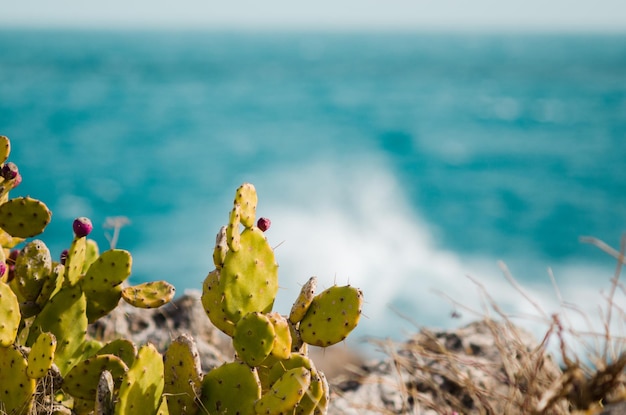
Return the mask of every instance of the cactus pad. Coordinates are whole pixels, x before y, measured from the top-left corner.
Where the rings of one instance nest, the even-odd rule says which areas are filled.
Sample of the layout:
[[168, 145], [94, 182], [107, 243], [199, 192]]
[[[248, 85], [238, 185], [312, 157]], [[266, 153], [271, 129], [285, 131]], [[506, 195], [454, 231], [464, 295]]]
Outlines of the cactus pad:
[[0, 347], [0, 403], [3, 405], [2, 410], [8, 414], [26, 414], [30, 413], [36, 388], [36, 381], [28, 377], [26, 373], [28, 363], [16, 346], [12, 345], [7, 347]]
[[137, 357], [131, 368], [126, 373], [123, 378], [118, 395], [118, 401], [115, 408], [115, 415], [122, 415], [134, 413], [154, 414], [159, 406], [164, 385], [163, 375], [164, 371], [163, 361], [162, 357], [157, 350], [152, 344], [147, 344], [139, 349]]
[[40, 201], [27, 197], [19, 197], [8, 201], [0, 205], [0, 227], [13, 237], [24, 238], [32, 237], [41, 233], [51, 220], [51, 213], [45, 204]]
[[117, 356], [110, 354], [102, 354], [84, 360], [75, 365], [66, 375], [64, 379], [63, 386], [64, 391], [75, 397], [86, 400], [95, 400], [98, 386], [102, 372], [105, 370], [109, 371], [114, 381], [120, 382], [122, 377], [128, 369], [125, 363]]
[[324, 394], [324, 387], [321, 376], [317, 375], [312, 376], [311, 383], [308, 389], [296, 408], [295, 415], [313, 415], [318, 404], [322, 398]]
[[0, 347], [6, 347], [14, 343], [20, 323], [21, 317], [18, 299], [9, 285], [2, 282], [0, 282]]
[[97, 260], [99, 256], [99, 248], [95, 240], [90, 239], [86, 239], [85, 246], [85, 254], [82, 272], [82, 275], [86, 273], [91, 264]]
[[289, 322], [286, 318], [278, 313], [275, 312], [267, 314], [274, 328], [276, 334], [272, 350], [271, 351], [271, 355], [279, 359], [287, 359], [291, 353], [292, 341]]
[[289, 321], [295, 324], [302, 320], [314, 298], [317, 285], [317, 278], [313, 275], [302, 287], [300, 293], [297, 298], [292, 307], [289, 317]]
[[52, 263], [50, 252], [45, 244], [39, 240], [33, 240], [24, 247], [19, 254], [16, 260], [14, 273], [15, 283], [19, 291], [18, 298], [23, 299], [22, 301], [35, 301], [39, 295], [48, 276], [51, 273]]
[[312, 345], [323, 347], [327, 347], [344, 340], [357, 324], [361, 315], [362, 295], [361, 291], [351, 286], [333, 286], [319, 294], [314, 298], [306, 314], [300, 323], [299, 330], [303, 341]]
[[49, 274], [47, 278], [45, 279], [38, 297], [35, 301], [39, 307], [43, 307], [53, 295], [61, 289], [63, 283], [65, 270], [65, 266], [57, 263], [53, 263]]
[[98, 350], [96, 354], [112, 354], [118, 357], [130, 368], [133, 364], [137, 354], [137, 349], [134, 343], [128, 340], [121, 338], [119, 339], [113, 340], [102, 347]]
[[311, 381], [311, 372], [303, 367], [298, 367], [287, 371], [275, 382], [267, 393], [255, 403], [255, 409], [257, 414], [276, 415], [291, 414], [309, 388]]
[[47, 332], [54, 334], [58, 342], [54, 360], [62, 375], [66, 374], [69, 369], [74, 365], [82, 352], [86, 335], [87, 324], [85, 296], [78, 286], [65, 286], [48, 301], [42, 310], [35, 318], [30, 329], [26, 345], [33, 345], [40, 333]]
[[32, 345], [31, 350], [28, 356], [28, 362], [27, 375], [33, 379], [39, 379], [46, 375], [52, 365], [57, 344], [56, 338], [52, 333], [46, 332], [40, 334], [34, 344]]
[[235, 328], [233, 339], [233, 345], [237, 353], [239, 358], [251, 366], [256, 366], [263, 362], [273, 349], [274, 342], [276, 334], [273, 324], [267, 316], [261, 313], [249, 313], [239, 320]]
[[236, 414], [245, 415], [254, 415], [254, 404], [261, 396], [261, 390], [257, 373], [255, 369], [242, 362], [231, 362], [218, 367], [212, 370], [205, 375], [202, 382], [202, 387], [201, 402], [210, 415]]
[[86, 242], [85, 238], [74, 238], [65, 258], [65, 279], [72, 285], [76, 284], [82, 277], [82, 271], [85, 262], [86, 246]]
[[102, 292], [120, 284], [130, 276], [132, 267], [132, 258], [129, 252], [125, 250], [115, 249], [104, 251], [89, 267], [83, 279], [83, 288], [88, 296], [92, 293]]
[[204, 310], [213, 324], [220, 330], [232, 337], [234, 333], [235, 325], [226, 315], [223, 308], [223, 297], [219, 289], [219, 283], [220, 275], [219, 270], [214, 270], [207, 276], [203, 283], [203, 292], [201, 298]]
[[240, 248], [240, 235], [239, 228], [241, 216], [240, 213], [240, 205], [235, 205], [232, 210], [229, 217], [229, 222], [226, 228], [226, 235], [228, 248], [232, 251], [238, 251]]
[[213, 254], [213, 260], [215, 266], [218, 270], [222, 268], [226, 253], [228, 250], [227, 235], [226, 231], [227, 227], [223, 225], [216, 236], [216, 242]]
[[11, 150], [11, 144], [9, 139], [5, 136], [0, 135], [0, 163], [4, 163], [8, 158]]
[[100, 318], [110, 313], [118, 305], [122, 295], [122, 285], [121, 284], [103, 291], [95, 291], [97, 292], [90, 291], [88, 296], [86, 292], [87, 308], [87, 316], [89, 324], [90, 324], [96, 321]]
[[201, 393], [201, 366], [200, 359], [195, 342], [191, 336], [184, 334], [174, 340], [170, 345], [164, 356], [164, 376], [165, 380], [164, 389], [164, 393], [170, 397], [167, 403], [170, 413], [175, 414], [184, 414], [193, 415], [197, 413], [199, 409], [195, 402], [196, 397], [199, 397]]
[[240, 219], [243, 226], [247, 228], [254, 226], [258, 198], [255, 187], [249, 183], [244, 183], [237, 189], [234, 204], [240, 206]]
[[122, 298], [128, 303], [139, 308], [157, 308], [171, 301], [175, 294], [175, 287], [165, 281], [153, 281], [140, 284], [135, 286], [127, 287], [122, 290]]
[[230, 250], [226, 255], [220, 275], [219, 287], [224, 296], [224, 311], [232, 321], [236, 322], [244, 315], [250, 312], [270, 312], [278, 289], [278, 269], [273, 252], [264, 235], [257, 227], [244, 229], [241, 235], [240, 248], [237, 252]]

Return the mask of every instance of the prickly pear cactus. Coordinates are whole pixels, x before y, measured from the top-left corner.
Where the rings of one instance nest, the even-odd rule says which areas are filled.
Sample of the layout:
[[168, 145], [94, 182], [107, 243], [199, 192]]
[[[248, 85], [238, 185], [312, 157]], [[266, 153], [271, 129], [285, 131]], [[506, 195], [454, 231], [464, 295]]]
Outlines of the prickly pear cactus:
[[184, 334], [175, 339], [170, 345], [164, 356], [164, 394], [169, 397], [167, 404], [169, 413], [176, 414], [184, 414], [193, 415], [199, 412], [199, 408], [196, 404], [196, 398], [200, 396], [202, 378], [199, 355], [196, 346], [195, 342], [191, 336]]
[[17, 335], [21, 317], [18, 299], [17, 297], [8, 285], [3, 282], [0, 282], [0, 347], [7, 347], [13, 344]]
[[210, 415], [236, 414], [247, 415], [253, 415], [255, 403], [261, 396], [261, 389], [258, 375], [255, 369], [242, 362], [231, 362], [214, 369], [207, 373], [203, 378], [201, 400], [203, 407], [207, 410]]
[[169, 302], [174, 297], [175, 291], [174, 286], [164, 281], [153, 281], [140, 284], [136, 286], [127, 287], [122, 290], [122, 298], [128, 303], [138, 308], [157, 308]]
[[57, 344], [56, 338], [53, 333], [45, 332], [40, 334], [36, 341], [32, 346], [28, 358], [27, 375], [33, 379], [38, 379], [45, 376], [52, 365]]
[[17, 415], [28, 414], [33, 404], [36, 387], [36, 381], [27, 376], [27, 361], [24, 357], [19, 349], [14, 344], [7, 347], [0, 347], [0, 401], [3, 405], [3, 409], [4, 413]]
[[311, 372], [303, 367], [287, 370], [271, 387], [269, 392], [256, 402], [255, 407], [257, 414], [278, 415], [292, 413], [309, 388], [311, 381]]
[[21, 238], [27, 238], [35, 236], [41, 233], [51, 220], [51, 213], [45, 204], [35, 199], [28, 197], [21, 197], [7, 201], [0, 206], [0, 228], [4, 229], [10, 236]]
[[154, 346], [149, 343], [140, 348], [137, 357], [132, 366], [124, 375], [119, 391], [118, 397], [118, 401], [115, 408], [115, 415], [123, 415], [135, 413], [155, 414], [161, 403], [161, 397], [164, 386], [164, 371], [163, 358]]

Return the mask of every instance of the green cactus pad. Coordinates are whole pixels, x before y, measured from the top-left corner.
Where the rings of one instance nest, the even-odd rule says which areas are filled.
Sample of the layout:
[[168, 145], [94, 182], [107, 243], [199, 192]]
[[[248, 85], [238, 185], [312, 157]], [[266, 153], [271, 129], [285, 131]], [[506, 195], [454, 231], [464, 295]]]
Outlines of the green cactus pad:
[[255, 415], [254, 406], [255, 402], [261, 397], [261, 390], [257, 373], [255, 369], [242, 362], [231, 362], [218, 367], [212, 370], [205, 375], [202, 382], [202, 388], [201, 401], [204, 408], [208, 411], [209, 415], [219, 415], [230, 414], [251, 415]]
[[38, 200], [27, 197], [18, 197], [10, 200], [0, 205], [0, 227], [13, 237], [23, 238], [27, 238], [35, 236], [41, 233], [51, 220], [51, 213], [45, 204]]
[[68, 372], [64, 378], [63, 387], [64, 391], [75, 397], [86, 400], [95, 400], [98, 386], [102, 372], [106, 370], [110, 372], [115, 383], [119, 383], [128, 369], [125, 363], [117, 356], [110, 354], [104, 354], [92, 357], [78, 363]]
[[3, 282], [0, 282], [0, 347], [6, 347], [12, 345], [15, 341], [19, 327], [21, 318], [19, 303], [18, 299], [9, 285]]
[[5, 163], [8, 158], [10, 154], [11, 148], [11, 144], [9, 139], [5, 136], [0, 135], [0, 163]]
[[39, 379], [46, 375], [52, 365], [57, 344], [56, 338], [52, 333], [46, 332], [40, 334], [34, 344], [32, 345], [31, 350], [28, 356], [28, 362], [27, 375], [33, 379]]
[[268, 316], [276, 333], [273, 347], [270, 354], [279, 359], [287, 359], [291, 353], [292, 341], [289, 322], [285, 317], [276, 312], [268, 314]]
[[163, 358], [152, 344], [147, 344], [140, 348], [136, 359], [133, 365], [125, 374], [118, 392], [118, 401], [115, 408], [115, 415], [123, 415], [137, 413], [154, 414], [157, 410], [159, 406], [164, 386], [164, 373]]
[[171, 301], [175, 294], [175, 287], [165, 281], [153, 281], [140, 284], [135, 286], [127, 287], [122, 290], [122, 298], [128, 303], [139, 308], [157, 308]]
[[84, 237], [78, 238], [75, 237], [68, 251], [67, 258], [65, 262], [65, 278], [72, 286], [81, 280], [83, 267], [84, 267], [86, 250], [86, 240]]
[[100, 292], [105, 291], [120, 284], [130, 276], [132, 267], [132, 256], [127, 250], [112, 249], [104, 252], [99, 256], [97, 260], [90, 265], [83, 279], [83, 288], [88, 296], [92, 293], [95, 295]]
[[[162, 396], [161, 401], [157, 410], [156, 415], [168, 415], [170, 414], [167, 396]], [[179, 412], [182, 414], [188, 414], [185, 412]], [[176, 414], [176, 412], [173, 413]]]
[[227, 254], [220, 274], [219, 289], [224, 294], [224, 310], [229, 319], [236, 322], [244, 315], [251, 312], [270, 312], [272, 308], [278, 289], [278, 270], [273, 251], [269, 245], [262, 231], [254, 227], [243, 230], [241, 235], [240, 248], [237, 252], [230, 250]]
[[33, 240], [26, 245], [21, 251], [17, 257], [15, 265], [15, 285], [19, 291], [18, 297], [22, 301], [35, 301], [39, 295], [46, 280], [51, 272], [52, 266], [52, 261], [50, 252], [44, 242], [40, 240]]
[[17, 347], [11, 345], [7, 347], [0, 347], [0, 404], [4, 413], [14, 415], [28, 414], [32, 408], [36, 386], [36, 381], [28, 377], [26, 373], [27, 367], [27, 361]]
[[297, 353], [302, 352], [306, 348], [306, 344], [302, 341], [299, 330], [297, 328], [297, 324], [294, 324], [289, 321], [289, 327], [292, 340], [292, 344], [291, 351]]
[[86, 292], [87, 308], [87, 316], [89, 324], [93, 323], [102, 317], [108, 315], [111, 311], [117, 307], [122, 296], [122, 292], [123, 288], [121, 284], [103, 291], [90, 291], [88, 296]]
[[270, 385], [273, 384], [289, 370], [301, 367], [305, 368], [311, 372], [312, 376], [317, 376], [317, 371], [312, 360], [306, 355], [298, 353], [292, 353], [289, 358], [277, 361], [276, 363], [272, 365], [269, 372], [268, 381]]
[[108, 370], [104, 370], [100, 375], [96, 391], [95, 402], [95, 411], [94, 415], [112, 415], [114, 411], [114, 396], [115, 386], [112, 374]]
[[86, 273], [91, 264], [97, 260], [100, 254], [99, 249], [97, 242], [91, 239], [86, 239], [85, 244], [85, 254], [83, 266], [82, 271], [81, 269], [82, 275]]
[[308, 389], [296, 408], [295, 415], [313, 415], [318, 404], [322, 398], [324, 394], [324, 386], [322, 382], [322, 378], [318, 375], [311, 377], [311, 383]]
[[313, 275], [302, 287], [299, 295], [293, 305], [291, 309], [289, 317], [289, 321], [295, 324], [302, 320], [314, 298], [317, 285], [317, 278]]
[[113, 340], [105, 345], [97, 351], [96, 355], [105, 354], [112, 354], [120, 358], [128, 367], [132, 366], [135, 360], [137, 353], [137, 349], [134, 343], [126, 339], [121, 338], [119, 339]]
[[314, 413], [316, 415], [325, 415], [327, 414], [330, 398], [330, 394], [329, 385], [327, 381], [326, 377], [322, 371], [318, 371], [318, 375], [321, 381], [322, 387], [322, 395], [320, 399], [315, 408]]
[[361, 315], [362, 295], [361, 291], [351, 286], [332, 286], [315, 297], [306, 314], [300, 323], [299, 329], [302, 340], [312, 345], [323, 347], [330, 346], [344, 340], [357, 324]]
[[193, 415], [198, 413], [199, 408], [196, 404], [195, 398], [200, 396], [202, 379], [200, 357], [195, 342], [191, 336], [184, 334], [175, 339], [170, 345], [164, 356], [164, 394], [170, 396], [167, 403], [170, 414], [182, 414]]
[[249, 313], [239, 320], [235, 328], [233, 339], [233, 345], [237, 353], [239, 358], [251, 366], [256, 366], [263, 362], [273, 349], [276, 333], [273, 325], [269, 318], [263, 313]]
[[231, 337], [233, 336], [235, 327], [234, 323], [227, 316], [224, 311], [223, 304], [223, 296], [219, 289], [219, 284], [220, 274], [219, 270], [214, 270], [207, 276], [203, 283], [203, 292], [201, 298], [202, 305], [207, 315], [213, 324], [220, 330]]
[[275, 382], [267, 393], [255, 403], [255, 409], [257, 414], [274, 415], [291, 414], [309, 388], [311, 381], [311, 372], [303, 367], [299, 367], [287, 371]]
[[213, 261], [215, 266], [218, 270], [222, 268], [226, 253], [228, 250], [227, 235], [226, 231], [227, 227], [223, 225], [220, 229], [216, 237], [216, 243], [214, 248], [213, 257]]
[[240, 205], [235, 205], [232, 210], [229, 217], [229, 222], [226, 228], [226, 233], [227, 243], [229, 250], [237, 252], [240, 248], [240, 233], [239, 228], [241, 216], [240, 213]]
[[249, 228], [255, 225], [255, 219], [258, 197], [254, 186], [249, 183], [244, 183], [237, 189], [234, 204], [240, 206], [240, 219], [245, 228]]
[[76, 363], [83, 349], [86, 335], [87, 323], [85, 297], [79, 286], [65, 286], [48, 301], [42, 310], [35, 318], [29, 331], [29, 334], [26, 345], [33, 345], [40, 333], [47, 332], [54, 334], [58, 342], [54, 360], [62, 375], [66, 374], [69, 369]]
[[52, 263], [51, 271], [47, 278], [45, 279], [38, 297], [35, 301], [39, 307], [43, 307], [53, 295], [61, 289], [64, 279], [65, 268], [64, 265], [57, 263]]

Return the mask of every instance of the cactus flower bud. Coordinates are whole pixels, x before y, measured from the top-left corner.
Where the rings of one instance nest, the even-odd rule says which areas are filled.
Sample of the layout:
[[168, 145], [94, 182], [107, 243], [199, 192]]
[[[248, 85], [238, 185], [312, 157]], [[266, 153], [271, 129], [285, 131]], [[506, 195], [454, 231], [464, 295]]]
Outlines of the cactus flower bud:
[[92, 223], [90, 219], [85, 217], [79, 217], [74, 220], [73, 224], [73, 228], [74, 232], [77, 237], [84, 237], [88, 235], [92, 231], [93, 227]]
[[271, 223], [270, 219], [262, 217], [257, 221], [257, 226], [260, 230], [264, 232], [268, 230], [270, 228], [271, 224]]

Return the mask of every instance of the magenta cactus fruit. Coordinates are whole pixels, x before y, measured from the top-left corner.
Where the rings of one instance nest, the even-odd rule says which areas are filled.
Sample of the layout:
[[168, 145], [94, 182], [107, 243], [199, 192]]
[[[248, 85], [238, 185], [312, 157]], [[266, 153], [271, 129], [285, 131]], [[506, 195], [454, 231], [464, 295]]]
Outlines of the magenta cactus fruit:
[[77, 238], [85, 237], [90, 234], [93, 228], [92, 222], [89, 218], [85, 217], [79, 217], [74, 220], [73, 225], [73, 229], [75, 234]]
[[257, 226], [261, 231], [265, 232], [266, 231], [270, 228], [271, 224], [271, 220], [267, 218], [263, 217], [262, 217], [258, 219]]
[[8, 162], [2, 166], [2, 168], [0, 172], [1, 176], [6, 180], [11, 180], [17, 177], [19, 173], [19, 172], [18, 168], [16, 164], [12, 162]]
[[13, 182], [13, 188], [15, 188], [20, 185], [22, 181], [22, 177], [20, 173], [18, 172], [16, 176], [14, 177]]

